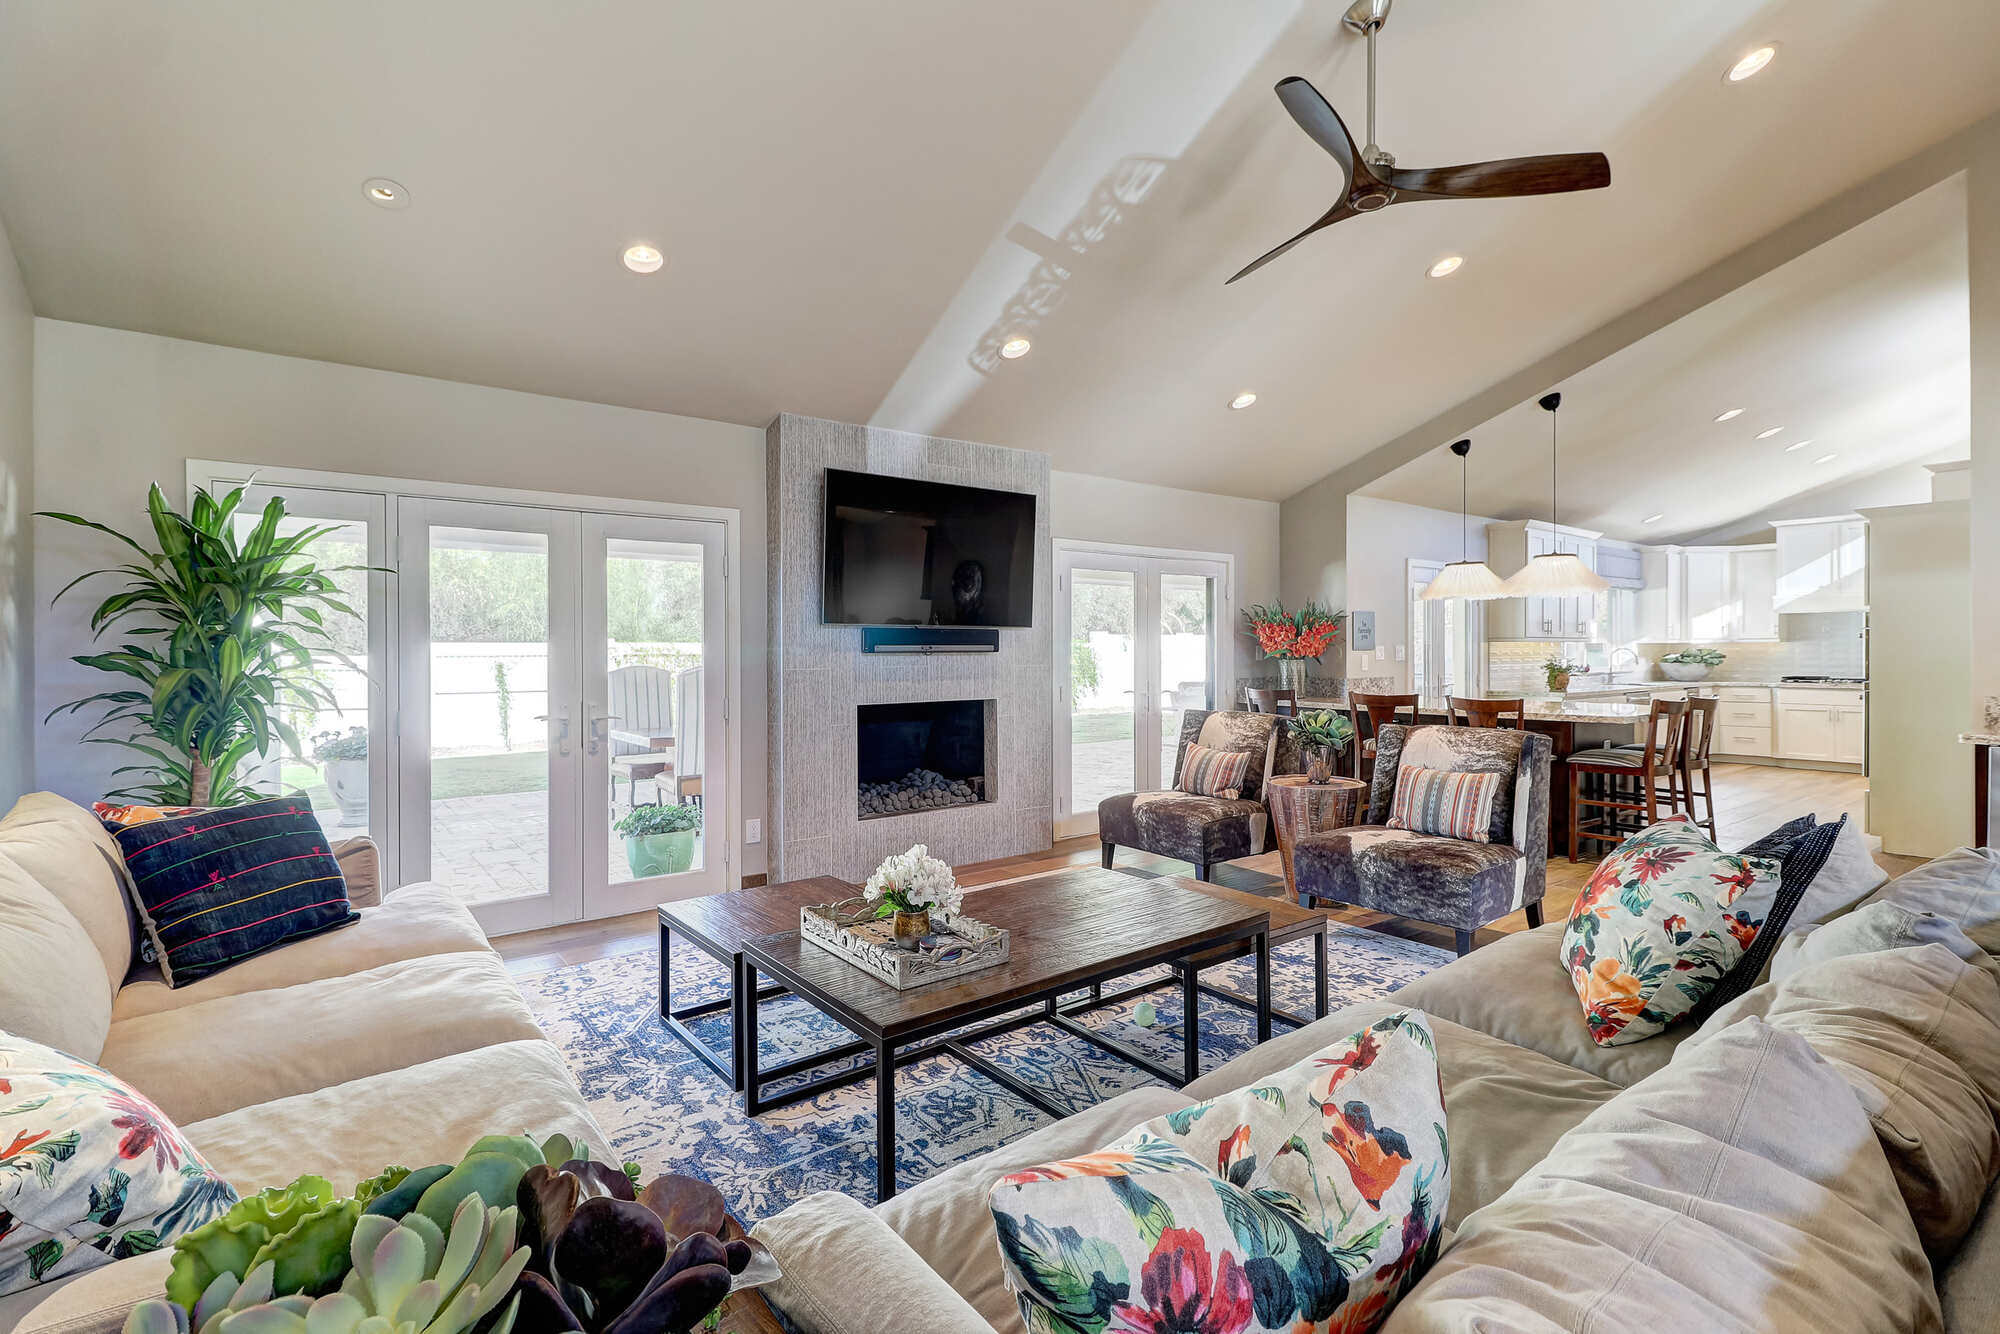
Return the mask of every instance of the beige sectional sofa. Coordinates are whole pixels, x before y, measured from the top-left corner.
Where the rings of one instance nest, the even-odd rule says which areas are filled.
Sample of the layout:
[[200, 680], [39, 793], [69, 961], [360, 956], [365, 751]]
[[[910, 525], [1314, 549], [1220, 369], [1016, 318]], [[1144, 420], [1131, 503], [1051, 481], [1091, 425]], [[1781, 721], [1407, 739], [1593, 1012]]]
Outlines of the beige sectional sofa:
[[[1564, 926], [1556, 922], [1481, 948], [1381, 1000], [1353, 1006], [1250, 1051], [1185, 1088], [1139, 1088], [942, 1173], [871, 1210], [832, 1193], [812, 1196], [755, 1227], [787, 1274], [772, 1299], [805, 1334], [866, 1334], [920, 1328], [935, 1334], [1017, 1334], [1024, 1328], [1004, 1281], [986, 1194], [1001, 1174], [1095, 1150], [1164, 1112], [1256, 1082], [1399, 1008], [1420, 1008], [1432, 1018], [1452, 1145], [1448, 1244], [1430, 1277], [1402, 1300], [1387, 1327], [1393, 1333], [1511, 1329], [1815, 1330], [2000, 1330], [2000, 1208], [1974, 1170], [1975, 1226], [1953, 1254], [1927, 1255], [1896, 1177], [1862, 1103], [1784, 1012], [1806, 1004], [1768, 980], [1708, 1020], [1626, 1046], [1597, 1047], [1557, 954]], [[2000, 976], [2000, 853], [1961, 849], [1870, 896], [1958, 921], [1976, 944], [1974, 968]], [[1989, 1070], [1961, 1146], [1964, 1157], [2000, 1155], [2000, 1131], [1991, 1123], [2000, 1077]], [[1901, 1061], [1914, 1104], [1944, 1106], [1949, 1061]], [[1931, 944], [1870, 962], [1916, 975], [1962, 968]], [[2000, 984], [1973, 976], [1985, 1001], [1972, 1038], [2000, 1056]], [[1812, 999], [1823, 1031], [1837, 1035], [1870, 1001], [1866, 995]], [[1714, 1305], [1659, 1277], [1675, 1268], [1710, 1275], [1722, 1294]], [[1942, 1047], [1941, 1019], [1917, 1015], [1913, 1026]], [[1524, 1321], [1516, 1298], [1562, 1314]]]
[[[117, 847], [89, 811], [50, 793], [25, 796], [0, 823], [0, 1028], [94, 1061], [151, 1097], [228, 1180], [245, 1192], [311, 1172], [345, 1185], [392, 1164], [452, 1160], [480, 1135], [496, 1129], [568, 1134], [607, 1146], [555, 1047], [546, 1040], [471, 913], [440, 885], [417, 884], [381, 894], [372, 843], [355, 839], [336, 847], [360, 921], [293, 944], [175, 990], [135, 956], [137, 938], [120, 879]], [[0, 1298], [0, 1331], [116, 1327], [111, 1311], [157, 1287], [166, 1256], [158, 1252]]]

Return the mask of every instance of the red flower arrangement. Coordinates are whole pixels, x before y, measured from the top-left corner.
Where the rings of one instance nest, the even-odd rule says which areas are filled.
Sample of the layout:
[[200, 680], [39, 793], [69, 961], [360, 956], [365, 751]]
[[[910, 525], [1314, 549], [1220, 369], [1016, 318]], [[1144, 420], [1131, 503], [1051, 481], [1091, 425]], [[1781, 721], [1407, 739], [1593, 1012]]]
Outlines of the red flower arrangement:
[[1285, 659], [1320, 659], [1340, 635], [1345, 612], [1327, 609], [1312, 600], [1296, 611], [1288, 611], [1281, 602], [1253, 605], [1243, 614], [1264, 656]]

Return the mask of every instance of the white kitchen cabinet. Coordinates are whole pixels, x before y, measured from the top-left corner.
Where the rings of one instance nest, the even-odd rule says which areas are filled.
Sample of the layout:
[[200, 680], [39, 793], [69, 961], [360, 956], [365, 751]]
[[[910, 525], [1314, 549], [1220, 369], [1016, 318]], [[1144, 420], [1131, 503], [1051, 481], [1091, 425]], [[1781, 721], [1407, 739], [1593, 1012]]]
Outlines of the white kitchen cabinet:
[[1643, 586], [1638, 596], [1638, 639], [1642, 642], [1676, 643], [1685, 641], [1685, 555], [1679, 547], [1663, 546], [1644, 549], [1641, 554]]
[[1642, 556], [1645, 584], [1640, 594], [1640, 640], [1648, 642], [1717, 643], [1776, 640], [1779, 626], [1773, 596], [1778, 557], [1773, 545], [1736, 547], [1665, 547], [1644, 549]]
[[1862, 610], [1866, 609], [1867, 521], [1851, 516], [1774, 523], [1777, 535], [1776, 608], [1780, 613], [1794, 613]]
[[[1499, 598], [1486, 603], [1488, 640], [1570, 640], [1590, 638], [1596, 622], [1595, 597], [1555, 597]], [[1509, 577], [1536, 556], [1561, 553], [1576, 554], [1588, 568], [1595, 568], [1598, 534], [1534, 521], [1488, 524], [1488, 566], [1502, 578]]]
[[1776, 547], [1747, 548], [1732, 554], [1733, 596], [1738, 615], [1734, 638], [1741, 640], [1776, 640], [1780, 636], [1776, 596], [1778, 560]]
[[1866, 760], [1866, 694], [1858, 690], [1814, 690], [1781, 688], [1774, 692], [1775, 752], [1778, 758], [1797, 761], [1860, 764]]
[[1866, 705], [1843, 704], [1834, 706], [1835, 760], [1842, 763], [1861, 764], [1866, 761]]
[[1734, 619], [1730, 588], [1730, 558], [1728, 553], [1711, 549], [1690, 549], [1685, 551], [1685, 620], [1687, 637], [1692, 642], [1701, 643], [1731, 639]]

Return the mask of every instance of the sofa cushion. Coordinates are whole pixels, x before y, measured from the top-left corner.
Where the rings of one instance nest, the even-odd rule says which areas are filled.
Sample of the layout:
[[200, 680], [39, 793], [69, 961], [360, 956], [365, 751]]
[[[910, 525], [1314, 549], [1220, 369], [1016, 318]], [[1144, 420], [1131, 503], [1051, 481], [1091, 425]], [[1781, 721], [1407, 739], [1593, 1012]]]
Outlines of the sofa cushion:
[[99, 1059], [107, 1038], [112, 998], [102, 956], [85, 927], [58, 898], [12, 860], [0, 854], [0, 1029], [94, 1063]]
[[1105, 1148], [1077, 1158], [1038, 1164], [1000, 1179], [989, 1196], [1008, 1276], [1028, 1328], [1093, 1334], [1112, 1321], [1138, 1329], [1242, 1331], [1246, 1334], [1324, 1334], [1330, 1327], [1365, 1334], [1435, 1257], [1450, 1189], [1449, 1152], [1435, 1046], [1422, 1013], [1400, 1010], [1338, 1040], [1269, 1079], [1153, 1119]]
[[1913, 911], [1934, 913], [1959, 925], [1986, 953], [2000, 955], [2000, 847], [1959, 848], [1899, 876], [1872, 892], [1861, 906], [1884, 900]]
[[171, 1121], [135, 1090], [94, 1066], [42, 1044], [0, 1032], [0, 1293], [14, 1292], [158, 1247], [224, 1213], [238, 1198]]
[[1741, 958], [1772, 910], [1781, 885], [1782, 862], [1723, 852], [1688, 819], [1673, 816], [1631, 835], [1600, 863], [1571, 909], [1562, 954], [1594, 1040], [1606, 1047], [1644, 1040], [1687, 1018]]
[[1433, 770], [1469, 773], [1494, 773], [1504, 776], [1490, 811], [1489, 841], [1529, 850], [1531, 842], [1546, 843], [1550, 739], [1542, 734], [1513, 729], [1392, 724], [1383, 726], [1377, 740], [1377, 759], [1365, 823], [1387, 825], [1404, 765], [1413, 765]]
[[1739, 1024], [1594, 1111], [1500, 1199], [1469, 1217], [1427, 1277], [1399, 1305], [1385, 1328], [1391, 1334], [1509, 1330], [1691, 1330], [1769, 1334], [1821, 1334], [1835, 1330], [1935, 1330], [1940, 1318], [1926, 1259], [1862, 1109], [1843, 1080], [1800, 1038], [1752, 1020]]
[[1667, 1065], [1677, 1044], [1693, 1030], [1682, 1026], [1641, 1042], [1602, 1048], [1592, 1040], [1559, 952], [1566, 925], [1552, 921], [1541, 928], [1505, 935], [1457, 961], [1405, 985], [1395, 994], [1397, 1002], [1545, 1055], [1621, 1087], [1629, 1085]]
[[542, 1036], [497, 955], [481, 950], [402, 960], [360, 972], [236, 995], [119, 1021], [111, 1026], [101, 1064], [137, 1086], [178, 1121], [189, 1124], [230, 1111], [497, 1043]]
[[426, 883], [396, 889], [379, 907], [361, 909], [356, 925], [296, 942], [177, 988], [170, 987], [156, 969], [146, 965], [114, 998], [111, 1014], [114, 1022], [187, 1006], [219, 997], [290, 986], [322, 978], [349, 975], [403, 959], [489, 949], [485, 935], [458, 895], [442, 885]]
[[1936, 1269], [1936, 1283], [1947, 1331], [1981, 1331], [2000, 1330], [2000, 1181], [1990, 1188], [1972, 1229], [1955, 1255]]
[[1019, 1328], [1019, 1310], [1004, 1281], [993, 1221], [985, 1203], [991, 1187], [1000, 1177], [1032, 1164], [1087, 1153], [1123, 1135], [1142, 1122], [1193, 1102], [1179, 1091], [1155, 1086], [1138, 1087], [1035, 1131], [979, 1157], [960, 1163], [877, 1206], [874, 1212], [991, 1325], [1003, 1330]]
[[341, 1190], [393, 1163], [416, 1166], [457, 1160], [477, 1138], [497, 1130], [529, 1134], [538, 1141], [558, 1131], [591, 1144], [599, 1157], [608, 1155], [611, 1143], [593, 1119], [557, 1048], [537, 1038], [497, 1043], [232, 1111], [185, 1126], [187, 1136], [221, 1174], [245, 1194], [310, 1173], [325, 1177]]
[[1264, 783], [1274, 774], [1280, 734], [1286, 730], [1278, 716], [1241, 710], [1219, 710], [1211, 712], [1189, 710], [1184, 713], [1181, 743], [1176, 761], [1175, 785], [1179, 786], [1179, 774], [1187, 749], [1194, 744], [1213, 750], [1250, 752], [1253, 757], [1246, 771], [1240, 795], [1245, 800], [1261, 801]]
[[1106, 842], [1145, 849], [1156, 854], [1205, 865], [1255, 855], [1264, 851], [1269, 814], [1260, 801], [1191, 795], [1177, 791], [1116, 794], [1099, 803], [1099, 838]]
[[41, 792], [24, 795], [0, 821], [0, 853], [10, 858], [67, 907], [85, 929], [99, 953], [110, 987], [117, 988], [132, 964], [137, 925], [124, 882], [123, 862], [115, 842], [88, 810], [52, 793]]
[[829, 1190], [808, 1196], [752, 1228], [752, 1235], [769, 1249], [783, 1276], [761, 1292], [800, 1334], [883, 1334], [887, 1331], [921, 1331], [925, 1334], [993, 1334], [993, 1328], [875, 1214], [847, 1195]]
[[1981, 967], [1995, 969], [1996, 961], [1974, 943], [1955, 922], [1934, 913], [1914, 911], [1888, 901], [1878, 901], [1808, 931], [1788, 935], [1774, 956], [1769, 969], [1769, 981], [1781, 983], [1805, 967], [1837, 957], [1933, 944], [1941, 944], [1959, 957]]
[[1398, 774], [1388, 827], [1447, 838], [1483, 843], [1492, 842], [1492, 808], [1504, 776], [1498, 773], [1478, 773], [1428, 769], [1405, 761]]
[[1527, 862], [1522, 853], [1509, 844], [1465, 841], [1370, 824], [1310, 835], [1294, 842], [1293, 863], [1298, 886], [1320, 898], [1365, 906], [1369, 909], [1467, 929], [1475, 928], [1521, 908], [1527, 884]]
[[[1433, 1016], [1429, 1022], [1435, 1041], [1451, 1143], [1451, 1193], [1445, 1223], [1455, 1229], [1469, 1213], [1491, 1202], [1546, 1154], [1562, 1134], [1620, 1091], [1620, 1087], [1539, 1054]], [[1182, 1091], [1199, 1100], [1259, 1081], [1309, 1055], [1334, 1038], [1400, 1009], [1408, 987], [1391, 998], [1351, 1005], [1307, 1027], [1285, 1033], [1214, 1070]]]

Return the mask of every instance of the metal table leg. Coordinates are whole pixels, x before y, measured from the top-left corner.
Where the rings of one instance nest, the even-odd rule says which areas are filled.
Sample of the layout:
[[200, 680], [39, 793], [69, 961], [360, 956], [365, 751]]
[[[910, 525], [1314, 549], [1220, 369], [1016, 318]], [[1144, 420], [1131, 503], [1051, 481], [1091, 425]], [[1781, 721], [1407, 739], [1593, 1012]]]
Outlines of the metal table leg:
[[1315, 935], [1315, 1017], [1322, 1019], [1328, 1015], [1328, 982], [1327, 931], [1323, 922], [1322, 927]]
[[1259, 932], [1254, 939], [1256, 986], [1256, 1019], [1257, 1043], [1270, 1041], [1272, 1021], [1271, 988], [1271, 952], [1269, 932]]
[[877, 1162], [876, 1179], [878, 1204], [891, 1199], [896, 1191], [895, 1153], [895, 1088], [893, 1050], [888, 1042], [877, 1042], [875, 1046], [875, 1065], [877, 1088], [877, 1127], [876, 1132]]
[[1192, 1083], [1200, 1074], [1199, 1029], [1199, 994], [1198, 972], [1190, 960], [1186, 960], [1181, 970], [1182, 995], [1184, 1011], [1183, 1020], [1183, 1083]]

